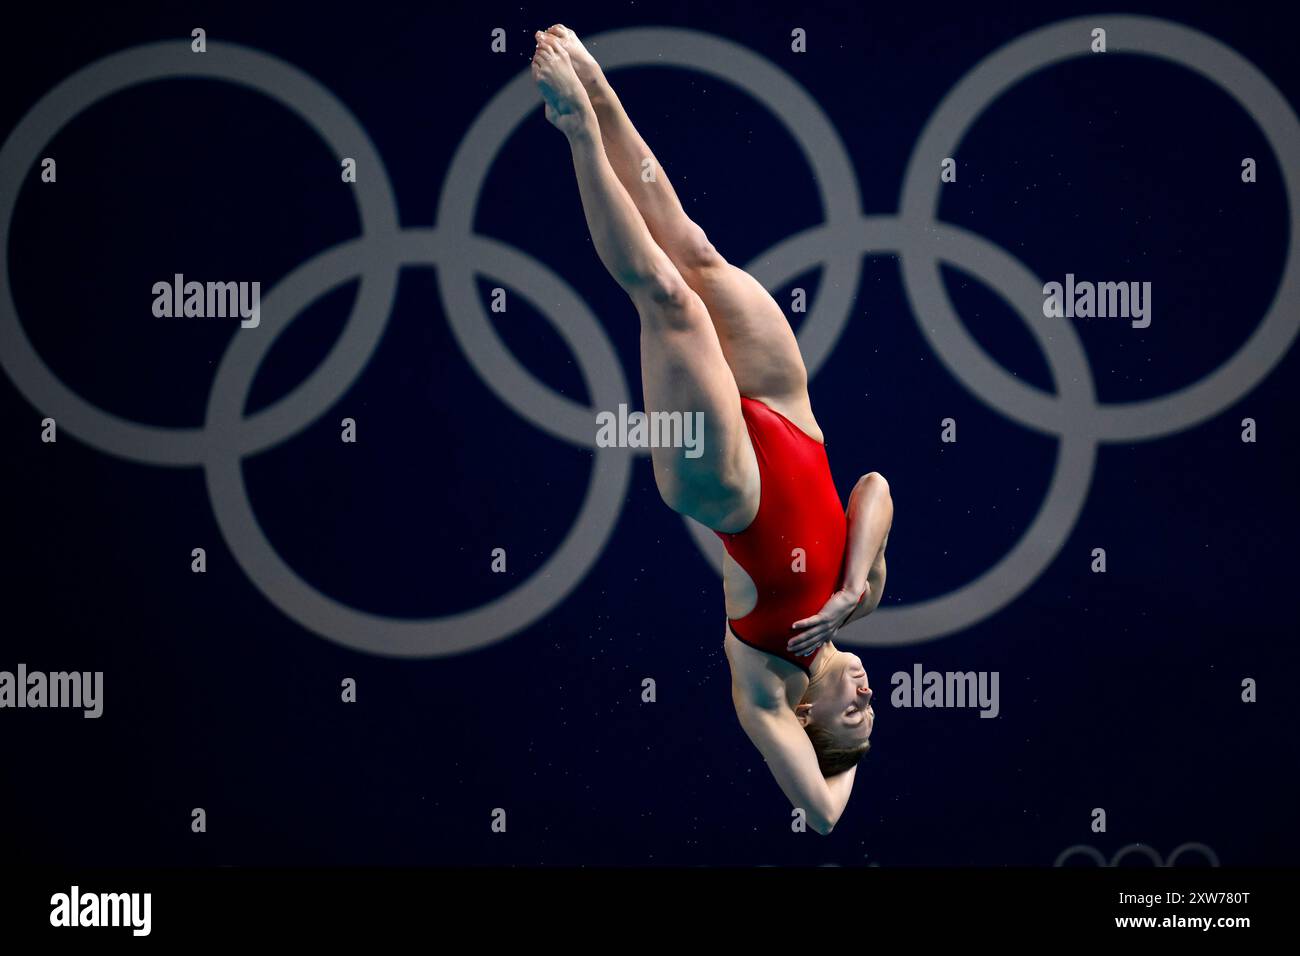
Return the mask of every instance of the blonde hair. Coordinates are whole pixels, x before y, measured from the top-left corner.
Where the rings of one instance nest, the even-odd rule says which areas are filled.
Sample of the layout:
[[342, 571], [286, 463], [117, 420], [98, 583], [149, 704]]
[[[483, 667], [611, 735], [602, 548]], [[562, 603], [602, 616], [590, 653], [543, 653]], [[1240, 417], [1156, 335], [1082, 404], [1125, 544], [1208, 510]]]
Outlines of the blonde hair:
[[810, 723], [804, 726], [816, 753], [820, 772], [827, 778], [843, 773], [855, 766], [871, 747], [870, 739], [850, 747], [840, 746], [831, 732], [816, 724]]

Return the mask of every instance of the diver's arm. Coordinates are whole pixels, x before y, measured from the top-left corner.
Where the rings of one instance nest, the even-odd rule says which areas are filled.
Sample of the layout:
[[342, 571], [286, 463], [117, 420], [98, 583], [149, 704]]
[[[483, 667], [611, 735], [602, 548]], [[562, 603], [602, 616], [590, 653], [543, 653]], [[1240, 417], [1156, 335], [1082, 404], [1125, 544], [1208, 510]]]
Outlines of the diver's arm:
[[882, 555], [893, 517], [893, 505], [888, 482], [877, 471], [861, 477], [852, 491], [846, 511], [847, 530], [841, 587], [856, 596], [861, 596], [868, 588], [870, 574], [878, 556]]
[[855, 609], [844, 622], [846, 624], [868, 615], [874, 611], [880, 602], [886, 581], [887, 571], [885, 555], [888, 539], [888, 534], [885, 539], [868, 575], [868, 584], [866, 592]]
[[829, 779], [822, 776], [811, 740], [793, 712], [788, 706], [760, 707], [733, 693], [733, 700], [742, 727], [763, 756], [776, 781], [793, 806], [804, 811], [809, 825], [820, 834], [829, 834], [842, 814], [851, 793], [856, 767]]
[[839, 805], [841, 814], [846, 805], [852, 790], [858, 765], [856, 763], [846, 771], [829, 778], [824, 778], [834, 801]]
[[885, 552], [894, 512], [889, 486], [884, 477], [876, 471], [861, 477], [851, 494], [846, 514], [848, 528], [841, 588], [859, 597], [859, 603], [843, 623], [848, 623], [870, 614], [878, 605], [883, 594], [886, 575]]
[[786, 649], [804, 657], [832, 638], [841, 627], [872, 612], [879, 605], [885, 582], [885, 551], [893, 517], [893, 505], [888, 484], [881, 474], [873, 472], [861, 477], [852, 492], [846, 512], [846, 539], [840, 587], [828, 599], [816, 615], [792, 623], [792, 633]]

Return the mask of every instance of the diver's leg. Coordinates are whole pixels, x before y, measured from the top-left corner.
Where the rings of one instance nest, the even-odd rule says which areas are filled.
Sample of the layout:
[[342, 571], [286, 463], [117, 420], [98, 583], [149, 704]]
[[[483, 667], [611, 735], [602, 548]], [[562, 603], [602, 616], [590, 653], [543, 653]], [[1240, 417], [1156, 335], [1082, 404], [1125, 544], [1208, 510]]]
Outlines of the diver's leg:
[[532, 68], [546, 103], [547, 118], [567, 136], [584, 211], [597, 254], [632, 300], [640, 317], [643, 386], [647, 413], [681, 413], [681, 437], [686, 438], [685, 426], [699, 424], [690, 447], [651, 447], [654, 472], [661, 495], [671, 507], [719, 531], [739, 530], [749, 523], [757, 509], [757, 465], [741, 412], [738, 389], [704, 305], [653, 239], [639, 212], [610, 167], [594, 113], [563, 47], [549, 34], [540, 34]]
[[610, 165], [639, 210], [655, 242], [662, 248], [687, 284], [700, 296], [715, 325], [723, 352], [742, 394], [765, 401], [820, 439], [807, 397], [807, 374], [792, 328], [777, 303], [762, 285], [745, 271], [726, 261], [710, 242], [703, 229], [688, 217], [666, 173], [631, 121], [603, 71], [572, 30], [557, 24], [547, 32], [561, 40], [594, 108]]

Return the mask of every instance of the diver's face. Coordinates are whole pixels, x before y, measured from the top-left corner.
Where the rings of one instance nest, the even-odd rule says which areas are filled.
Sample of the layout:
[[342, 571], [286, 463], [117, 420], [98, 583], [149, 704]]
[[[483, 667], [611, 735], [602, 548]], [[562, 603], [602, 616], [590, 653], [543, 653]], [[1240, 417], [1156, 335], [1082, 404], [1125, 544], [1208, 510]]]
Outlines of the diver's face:
[[870, 737], [874, 723], [873, 695], [865, 669], [858, 655], [841, 651], [831, 666], [836, 669], [826, 675], [824, 688], [814, 703], [810, 716], [816, 722], [834, 734], [845, 745], [861, 744]]

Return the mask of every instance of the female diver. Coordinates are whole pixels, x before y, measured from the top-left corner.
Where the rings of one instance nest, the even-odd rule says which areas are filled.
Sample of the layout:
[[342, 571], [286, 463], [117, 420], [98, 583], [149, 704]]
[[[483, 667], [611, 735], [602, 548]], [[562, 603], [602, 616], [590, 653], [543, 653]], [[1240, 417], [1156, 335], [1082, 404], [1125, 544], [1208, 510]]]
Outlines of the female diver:
[[742, 728], [764, 757], [781, 789], [815, 831], [829, 834], [844, 810], [873, 728], [872, 692], [861, 659], [835, 647], [831, 639], [841, 626], [871, 613], [879, 604], [886, 577], [885, 549], [894, 513], [888, 483], [874, 471], [857, 480], [845, 511], [832, 481], [821, 431], [812, 413], [804, 367], [795, 336], [777, 303], [754, 277], [724, 259], [690, 218], [596, 62], [571, 29], [558, 25], [539, 33], [531, 70], [545, 101], [545, 117], [567, 137], [589, 231], [600, 260], [633, 301], [640, 319], [643, 390], [647, 411], [703, 412], [702, 455], [688, 458], [680, 448], [652, 448], [656, 485], [669, 507], [710, 527], [724, 542], [725, 651], [732, 674], [732, 699]]

